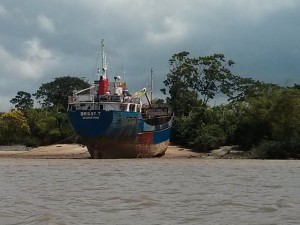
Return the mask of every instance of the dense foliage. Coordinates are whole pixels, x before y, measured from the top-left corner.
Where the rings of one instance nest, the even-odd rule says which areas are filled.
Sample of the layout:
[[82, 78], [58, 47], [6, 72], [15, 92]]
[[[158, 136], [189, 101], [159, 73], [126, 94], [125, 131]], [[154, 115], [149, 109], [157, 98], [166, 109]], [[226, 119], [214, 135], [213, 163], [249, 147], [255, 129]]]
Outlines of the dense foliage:
[[246, 101], [248, 105], [245, 109], [243, 118], [240, 120], [234, 133], [234, 142], [244, 149], [249, 150], [253, 149], [258, 154], [260, 158], [300, 158], [300, 90], [296, 88], [281, 88], [281, 89], [265, 92], [261, 96], [254, 98], [250, 98]]
[[29, 135], [30, 133], [30, 128], [27, 122], [26, 118], [22, 112], [18, 110], [10, 112], [1, 114], [0, 117], [0, 143], [12, 144], [15, 142], [22, 142], [22, 138]]
[[35, 94], [34, 95], [41, 105], [46, 107], [53, 106], [62, 105], [65, 109], [67, 106], [68, 100], [68, 96], [70, 96], [74, 90], [80, 90], [89, 87], [88, 83], [82, 79], [77, 77], [63, 76], [65, 77], [58, 77], [54, 79], [54, 81], [42, 84]]
[[[235, 76], [228, 69], [235, 63], [231, 60], [226, 61], [224, 55], [220, 54], [215, 54], [211, 56], [204, 57], [190, 58], [188, 52], [182, 52], [171, 56], [173, 57], [169, 60], [170, 66], [170, 73], [167, 75], [167, 79], [163, 82], [168, 89], [170, 95], [167, 99], [167, 101], [172, 107], [176, 115], [187, 116], [194, 107], [198, 107], [202, 105], [206, 105], [210, 99], [213, 99], [219, 92], [229, 96], [233, 95], [232, 83], [235, 79]], [[166, 94], [166, 89], [162, 89], [162, 93]]]
[[[207, 151], [225, 145], [237, 145], [241, 150], [250, 151], [259, 158], [300, 158], [300, 86], [296, 84], [292, 87], [281, 87], [277, 85], [256, 81], [250, 78], [243, 78], [232, 74], [229, 69], [235, 63], [231, 60], [226, 61], [222, 54], [215, 54], [211, 56], [205, 57], [190, 58], [188, 52], [181, 52], [181, 53], [173, 55], [170, 61], [170, 72], [164, 82], [166, 88], [161, 90], [166, 95], [168, 90], [167, 102], [173, 109], [175, 113], [175, 118], [171, 137], [171, 141], [178, 144], [192, 148], [197, 151]], [[216, 106], [210, 106], [209, 101], [220, 95], [227, 97], [227, 103]]]
[[32, 97], [31, 94], [23, 91], [18, 91], [16, 97], [12, 98], [10, 102], [15, 105], [15, 108], [22, 110], [28, 109], [33, 107], [34, 101], [31, 97]]
[[25, 144], [28, 146], [34, 146], [51, 144], [63, 141], [68, 142], [72, 142], [75, 137], [75, 134], [69, 123], [66, 113], [64, 113], [67, 106], [67, 99], [69, 94], [75, 89], [85, 88], [89, 86], [89, 84], [80, 78], [67, 76], [68, 77], [59, 77], [48, 83], [43, 84], [34, 95], [41, 104], [42, 108], [33, 108], [33, 102], [32, 95], [23, 91], [19, 91], [16, 96], [11, 101], [15, 106], [16, 110], [6, 113], [2, 113], [0, 116], [0, 144], [4, 145], [17, 144]]

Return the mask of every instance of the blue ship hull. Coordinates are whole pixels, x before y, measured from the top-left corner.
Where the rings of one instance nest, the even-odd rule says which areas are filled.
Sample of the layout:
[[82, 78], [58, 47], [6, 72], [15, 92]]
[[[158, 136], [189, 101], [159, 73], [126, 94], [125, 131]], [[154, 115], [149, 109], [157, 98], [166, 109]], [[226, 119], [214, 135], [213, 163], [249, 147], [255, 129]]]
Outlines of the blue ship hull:
[[137, 112], [117, 111], [95, 110], [76, 110], [72, 111], [69, 111], [68, 114], [70, 121], [77, 134], [81, 137], [84, 143], [87, 147], [92, 158], [135, 158], [139, 157], [143, 158], [148, 157], [158, 157], [164, 155], [167, 149], [171, 131], [172, 119], [171, 117], [168, 121], [158, 122], [151, 125], [143, 118], [141, 113]]

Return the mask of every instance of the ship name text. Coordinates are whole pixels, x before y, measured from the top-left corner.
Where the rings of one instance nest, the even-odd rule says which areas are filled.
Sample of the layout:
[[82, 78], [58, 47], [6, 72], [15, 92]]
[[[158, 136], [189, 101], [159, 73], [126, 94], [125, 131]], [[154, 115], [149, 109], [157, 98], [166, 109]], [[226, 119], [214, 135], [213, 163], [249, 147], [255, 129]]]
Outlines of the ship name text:
[[81, 115], [82, 119], [99, 119], [100, 114], [102, 113], [99, 112], [87, 111], [85, 112], [80, 112], [80, 117]]

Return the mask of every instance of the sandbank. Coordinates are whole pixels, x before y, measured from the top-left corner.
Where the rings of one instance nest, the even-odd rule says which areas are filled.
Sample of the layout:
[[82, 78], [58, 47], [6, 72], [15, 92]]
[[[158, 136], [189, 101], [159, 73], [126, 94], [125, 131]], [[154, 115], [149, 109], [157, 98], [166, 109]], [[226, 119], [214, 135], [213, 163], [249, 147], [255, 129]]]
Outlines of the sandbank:
[[81, 145], [75, 144], [60, 144], [56, 145], [43, 146], [35, 148], [34, 148], [28, 151], [0, 151], [0, 158], [30, 158], [34, 159], [38, 158], [45, 159], [86, 159], [90, 158], [90, 156], [88, 152], [86, 147]]
[[[76, 144], [56, 144], [58, 145], [41, 146], [43, 147], [34, 148], [30, 150], [22, 151], [24, 150], [15, 151], [11, 150], [7, 151], [3, 150], [0, 151], [0, 158], [12, 158], [45, 159], [89, 159], [91, 158], [86, 147], [82, 145]], [[236, 154], [232, 157], [232, 154], [228, 154], [229, 152], [228, 148], [223, 148], [211, 151], [210, 153], [202, 153], [194, 152], [186, 148], [182, 148], [178, 146], [170, 145], [167, 150], [164, 156], [160, 157], [166, 159], [191, 158], [206, 158], [210, 159], [223, 158], [241, 158]]]

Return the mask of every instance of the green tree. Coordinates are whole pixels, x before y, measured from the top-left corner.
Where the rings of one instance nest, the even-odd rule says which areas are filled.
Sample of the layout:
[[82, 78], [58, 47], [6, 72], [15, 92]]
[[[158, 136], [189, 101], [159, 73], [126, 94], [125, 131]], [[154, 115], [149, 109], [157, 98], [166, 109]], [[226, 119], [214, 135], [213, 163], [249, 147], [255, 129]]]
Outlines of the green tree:
[[242, 102], [232, 102], [227, 104], [223, 104], [216, 106], [212, 107], [213, 113], [213, 120], [209, 123], [218, 125], [222, 132], [225, 136], [225, 144], [229, 145], [233, 144], [232, 140], [234, 132], [236, 131], [238, 123], [243, 119], [246, 106], [247, 105]]
[[293, 88], [299, 90], [300, 90], [300, 85], [298, 84], [294, 84]]
[[182, 117], [175, 117], [174, 123], [171, 135], [171, 141], [177, 144], [190, 147], [197, 151], [207, 151], [218, 147], [222, 145], [226, 142], [226, 132], [222, 125], [218, 120], [219, 114], [218, 110], [214, 110], [216, 109], [208, 106], [201, 106], [194, 109], [188, 116]]
[[42, 84], [34, 95], [38, 101], [43, 105], [41, 106], [47, 107], [61, 105], [65, 108], [67, 107], [68, 103], [68, 96], [72, 94], [72, 91], [76, 89], [78, 90], [83, 89], [89, 87], [89, 84], [81, 78], [75, 77], [65, 76], [63, 77], [58, 77], [54, 79], [55, 80], [48, 83], [46, 83]]
[[242, 103], [243, 108], [241, 112], [242, 114], [238, 121], [237, 126], [232, 138], [233, 143], [238, 145], [244, 150], [249, 150], [253, 147], [258, 145], [262, 140], [271, 140], [272, 136], [272, 131], [270, 117], [270, 111], [274, 104], [276, 96], [278, 95], [279, 91], [274, 89], [265, 89], [261, 88], [252, 94], [248, 95]]
[[18, 91], [16, 96], [9, 101], [16, 106], [14, 107], [21, 110], [23, 110], [28, 109], [33, 107], [33, 103], [34, 103], [33, 99], [31, 98], [31, 94], [23, 91]]
[[55, 117], [51, 115], [50, 116], [43, 118], [42, 118], [37, 122], [37, 126], [39, 129], [39, 136], [41, 137], [43, 144], [50, 144], [60, 141], [61, 134], [59, 129], [57, 125], [57, 121]]
[[286, 88], [279, 91], [275, 94], [273, 98], [273, 102], [272, 106], [269, 111], [269, 119], [271, 123], [272, 131], [272, 139], [277, 140], [275, 141], [280, 141], [293, 144], [300, 144], [300, 89], [292, 89]]
[[24, 115], [27, 119], [29, 127], [30, 127], [31, 133], [30, 137], [24, 140], [24, 143], [28, 146], [32, 147], [36, 147], [40, 145], [43, 141], [41, 136], [40, 135], [40, 131], [38, 126], [37, 125], [39, 120], [46, 116], [42, 113], [41, 109], [33, 108], [29, 108], [31, 109], [27, 109], [24, 113]]
[[[191, 59], [188, 57], [189, 53], [187, 52], [182, 52], [172, 56], [172, 57], [169, 61], [171, 68], [171, 72], [167, 75], [167, 79], [164, 82], [165, 85], [169, 90], [170, 97], [167, 98], [167, 101], [171, 106], [176, 116], [177, 115], [187, 115], [195, 105], [197, 105], [198, 100], [197, 97], [197, 93], [191, 89], [190, 85], [190, 81], [196, 72], [191, 62]], [[166, 89], [160, 90], [166, 95]]]
[[3, 144], [17, 144], [22, 143], [24, 137], [28, 136], [30, 134], [30, 130], [27, 119], [25, 118], [23, 113], [19, 110], [14, 110], [14, 111], [6, 113], [1, 114], [0, 119], [0, 142]]
[[71, 140], [67, 139], [71, 137], [75, 134], [68, 120], [66, 113], [60, 113], [55, 109], [49, 109], [46, 115], [42, 109], [28, 109], [25, 114], [31, 131], [31, 136], [25, 140], [25, 144], [29, 146], [36, 146], [40, 145], [53, 144], [61, 141], [66, 140], [65, 142], [71, 142]]
[[[171, 105], [176, 115], [188, 115], [193, 107], [198, 107], [203, 104], [206, 105], [208, 101], [214, 98], [216, 94], [221, 93], [231, 97], [233, 93], [233, 83], [235, 76], [231, 73], [229, 68], [235, 63], [231, 60], [226, 61], [223, 54], [216, 54], [204, 57], [190, 58], [188, 52], [184, 51], [173, 55], [169, 61], [170, 65], [170, 73], [167, 74], [167, 78], [164, 83], [168, 90], [170, 97], [167, 98], [167, 102]], [[166, 93], [166, 89], [160, 89], [165, 95]]]
[[256, 154], [261, 158], [300, 158], [300, 90], [296, 88], [276, 88], [271, 90], [267, 89], [254, 97], [247, 98], [243, 105], [245, 106], [244, 108], [243, 115], [239, 121], [233, 136], [234, 143], [239, 145], [242, 149], [247, 150], [254, 149]]
[[233, 91], [234, 89], [233, 94], [229, 99], [229, 101], [233, 102], [240, 101], [247, 101], [247, 99], [253, 98], [257, 98], [262, 97], [266, 94], [273, 93], [273, 91], [281, 89], [279, 85], [271, 83], [267, 83], [255, 80], [251, 78], [244, 78], [236, 76], [234, 80], [235, 85], [234, 86]]
[[165, 104], [165, 100], [163, 99], [156, 99], [158, 98], [152, 100], [152, 104], [161, 105]]

